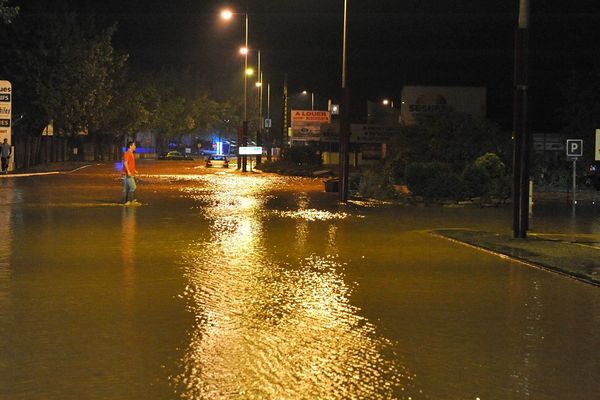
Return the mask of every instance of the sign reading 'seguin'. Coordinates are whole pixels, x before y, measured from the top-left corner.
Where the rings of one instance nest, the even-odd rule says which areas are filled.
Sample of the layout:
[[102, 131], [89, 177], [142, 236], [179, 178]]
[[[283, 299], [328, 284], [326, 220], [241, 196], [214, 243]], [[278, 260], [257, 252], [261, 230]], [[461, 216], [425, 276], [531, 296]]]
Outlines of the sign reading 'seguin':
[[329, 111], [302, 110], [292, 110], [291, 114], [291, 118], [292, 122], [308, 121], [312, 122], [327, 123], [331, 123], [331, 115]]

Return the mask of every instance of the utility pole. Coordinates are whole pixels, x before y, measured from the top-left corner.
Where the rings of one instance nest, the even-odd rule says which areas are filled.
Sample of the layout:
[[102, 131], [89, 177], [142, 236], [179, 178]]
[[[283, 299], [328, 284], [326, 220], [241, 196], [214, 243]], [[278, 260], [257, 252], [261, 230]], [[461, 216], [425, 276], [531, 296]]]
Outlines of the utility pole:
[[[270, 125], [267, 127], [265, 127], [265, 133], [266, 137], [265, 139], [267, 146], [267, 161], [271, 162], [272, 158], [272, 149], [273, 145], [270, 131], [271, 130], [271, 126]], [[270, 83], [268, 83], [267, 86], [267, 118], [270, 122], [270, 88]]]
[[288, 91], [287, 78], [287, 74], [284, 75], [283, 96], [283, 101], [282, 130], [281, 135], [280, 152], [279, 157], [281, 160], [282, 154], [283, 156], [284, 149], [287, 145], [288, 126]]
[[340, 118], [339, 159], [339, 198], [341, 202], [346, 202], [348, 198], [349, 168], [349, 136], [350, 132], [349, 113], [349, 91], [347, 87], [346, 74], [346, 63], [347, 57], [346, 55], [347, 43], [346, 39], [347, 35], [347, 0], [344, 0], [343, 23], [342, 67], [342, 80], [341, 84], [342, 88], [341, 93], [342, 98], [341, 103]]
[[529, 220], [528, 210], [529, 164], [529, 154], [531, 141], [528, 129], [527, 119], [528, 81], [528, 54], [529, 0], [520, 0], [518, 25], [515, 35], [514, 106], [513, 115], [514, 141], [513, 174], [513, 233], [515, 238], [526, 238]]

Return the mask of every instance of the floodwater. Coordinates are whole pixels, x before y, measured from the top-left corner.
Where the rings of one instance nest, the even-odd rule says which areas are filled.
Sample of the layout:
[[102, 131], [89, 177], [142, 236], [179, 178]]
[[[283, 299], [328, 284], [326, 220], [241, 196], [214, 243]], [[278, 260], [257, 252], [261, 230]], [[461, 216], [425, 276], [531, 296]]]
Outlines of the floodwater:
[[[120, 183], [112, 165], [94, 166], [69, 174], [0, 180], [0, 399], [563, 399], [600, 399], [600, 289], [562, 276], [531, 268], [427, 234], [428, 229], [457, 227], [510, 232], [511, 208], [485, 209], [398, 206], [356, 201], [340, 206], [335, 194], [323, 193], [321, 181], [196, 168], [196, 163], [146, 162], [137, 166], [142, 174], [137, 195], [143, 206], [126, 208], [119, 205]], [[530, 222], [534, 231], [600, 234], [600, 214], [591, 209], [572, 220], [569, 207], [541, 206]]]

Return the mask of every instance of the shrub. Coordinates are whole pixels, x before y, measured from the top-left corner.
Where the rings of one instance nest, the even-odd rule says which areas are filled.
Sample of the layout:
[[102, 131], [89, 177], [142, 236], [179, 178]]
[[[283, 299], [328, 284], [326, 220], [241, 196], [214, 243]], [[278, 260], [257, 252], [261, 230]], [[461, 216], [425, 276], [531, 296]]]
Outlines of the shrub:
[[465, 169], [462, 174], [463, 181], [465, 185], [465, 196], [470, 198], [483, 196], [487, 193], [488, 189], [488, 177], [484, 170], [475, 166], [475, 164], [469, 164]]
[[292, 146], [285, 152], [284, 156], [285, 160], [298, 164], [305, 165], [303, 164], [314, 165], [322, 165], [322, 160], [321, 155], [317, 148], [310, 146]]
[[389, 199], [395, 197], [395, 192], [391, 181], [388, 175], [380, 170], [372, 169], [367, 169], [361, 174], [358, 186], [358, 190], [359, 194], [365, 197], [380, 199]]
[[437, 200], [448, 199], [457, 200], [461, 199], [464, 193], [464, 184], [460, 176], [450, 171], [449, 167], [445, 164], [434, 162], [430, 163], [414, 163], [407, 165], [405, 173], [406, 183], [413, 194], [423, 197], [428, 200]]
[[469, 197], [483, 197], [489, 200], [492, 198], [504, 200], [510, 195], [510, 178], [507, 173], [505, 165], [495, 153], [488, 153], [478, 158], [471, 164], [466, 167], [462, 175], [465, 186], [465, 195]]

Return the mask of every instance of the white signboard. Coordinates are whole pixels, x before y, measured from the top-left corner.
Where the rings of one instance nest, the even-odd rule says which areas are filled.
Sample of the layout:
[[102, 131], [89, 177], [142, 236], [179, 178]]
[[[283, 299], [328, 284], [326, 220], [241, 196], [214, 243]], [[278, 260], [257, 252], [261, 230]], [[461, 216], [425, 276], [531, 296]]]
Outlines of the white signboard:
[[596, 161], [600, 161], [600, 129], [596, 129], [595, 148], [595, 159]]
[[264, 127], [267, 128], [271, 128], [272, 126], [272, 120], [269, 118], [268, 118], [264, 120]]
[[239, 155], [262, 155], [262, 147], [239, 147]]
[[12, 112], [11, 108], [12, 102], [12, 84], [8, 81], [1, 80], [0, 83], [0, 144], [5, 138], [8, 139], [8, 143], [11, 143], [11, 124]]

